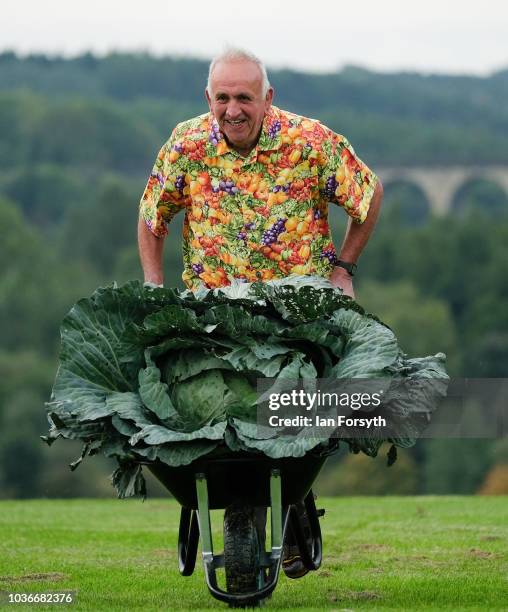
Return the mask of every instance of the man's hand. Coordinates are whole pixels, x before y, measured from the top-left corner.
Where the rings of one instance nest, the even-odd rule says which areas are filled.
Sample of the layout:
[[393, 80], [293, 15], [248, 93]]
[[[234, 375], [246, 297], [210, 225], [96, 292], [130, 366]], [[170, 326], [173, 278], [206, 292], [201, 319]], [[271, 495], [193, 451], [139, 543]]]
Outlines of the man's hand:
[[341, 288], [345, 295], [349, 296], [354, 299], [355, 299], [354, 289], [352, 283], [352, 276], [344, 268], [340, 267], [335, 267], [332, 272], [330, 276], [330, 280], [331, 284], [335, 287]]
[[140, 258], [144, 276], [145, 283], [151, 283], [157, 286], [162, 286], [163, 282], [162, 257], [163, 252], [164, 238], [157, 238], [148, 228], [144, 220], [140, 216], [138, 224], [138, 242]]

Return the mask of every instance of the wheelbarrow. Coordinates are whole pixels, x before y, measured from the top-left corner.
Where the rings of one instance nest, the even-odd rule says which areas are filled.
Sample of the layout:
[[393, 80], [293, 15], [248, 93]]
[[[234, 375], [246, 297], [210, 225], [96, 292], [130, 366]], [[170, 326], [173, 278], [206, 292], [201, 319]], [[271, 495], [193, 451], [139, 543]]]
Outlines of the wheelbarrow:
[[[179, 569], [182, 576], [190, 576], [194, 571], [200, 535], [205, 577], [208, 588], [213, 597], [234, 607], [254, 607], [271, 595], [277, 583], [281, 565], [284, 538], [290, 536], [297, 545], [302, 562], [309, 571], [320, 568], [322, 557], [322, 541], [319, 520], [311, 487], [327, 457], [309, 454], [300, 458], [271, 459], [261, 454], [229, 451], [229, 449], [198, 459], [187, 466], [171, 467], [158, 461], [143, 463], [181, 504], [178, 544]], [[224, 509], [224, 550], [222, 554], [214, 554], [209, 510]], [[265, 550], [264, 525], [260, 528], [255, 509], [265, 511], [270, 508], [271, 529], [270, 550]], [[295, 505], [303, 502], [311, 534], [306, 536], [301, 512], [296, 511]], [[219, 587], [216, 573], [219, 568], [225, 568], [226, 590]]]

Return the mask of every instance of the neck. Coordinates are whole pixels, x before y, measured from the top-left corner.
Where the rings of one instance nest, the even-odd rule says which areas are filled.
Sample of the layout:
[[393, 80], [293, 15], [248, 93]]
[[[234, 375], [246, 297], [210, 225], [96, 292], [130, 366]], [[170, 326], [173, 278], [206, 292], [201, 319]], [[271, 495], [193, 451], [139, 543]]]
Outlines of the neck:
[[246, 148], [240, 148], [229, 145], [235, 151], [241, 156], [244, 157], [248, 157], [251, 152], [255, 147], [257, 143], [256, 142], [253, 146]]
[[227, 144], [229, 148], [233, 150], [243, 157], [247, 157], [252, 151], [256, 147], [262, 132], [263, 125], [262, 123], [255, 140], [250, 144], [245, 147], [238, 147], [229, 142], [225, 134], [223, 134]]

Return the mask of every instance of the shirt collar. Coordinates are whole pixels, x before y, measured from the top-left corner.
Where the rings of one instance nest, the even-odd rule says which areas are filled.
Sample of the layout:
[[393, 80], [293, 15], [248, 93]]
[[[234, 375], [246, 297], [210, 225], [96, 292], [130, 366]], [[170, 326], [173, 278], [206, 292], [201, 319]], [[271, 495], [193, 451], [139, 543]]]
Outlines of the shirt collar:
[[[279, 149], [282, 143], [281, 135], [280, 109], [271, 105], [263, 120], [262, 128], [258, 142], [255, 148], [247, 158], [256, 155], [257, 151], [273, 151]], [[208, 134], [206, 148], [207, 156], [211, 157], [222, 156], [228, 153], [241, 157], [237, 152], [229, 148], [221, 134], [217, 120], [210, 113], [208, 124]], [[213, 140], [218, 141], [215, 146]]]

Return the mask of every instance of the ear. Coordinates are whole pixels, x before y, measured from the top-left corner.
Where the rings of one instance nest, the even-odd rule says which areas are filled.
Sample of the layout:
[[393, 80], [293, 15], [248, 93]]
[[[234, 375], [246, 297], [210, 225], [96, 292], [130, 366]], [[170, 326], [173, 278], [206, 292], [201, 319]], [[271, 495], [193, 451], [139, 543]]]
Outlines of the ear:
[[267, 112], [272, 103], [274, 91], [275, 90], [271, 87], [270, 87], [267, 92], [265, 99], [265, 109]]
[[210, 111], [213, 112], [212, 109], [211, 102], [211, 98], [207, 89], [205, 89], [205, 95]]

